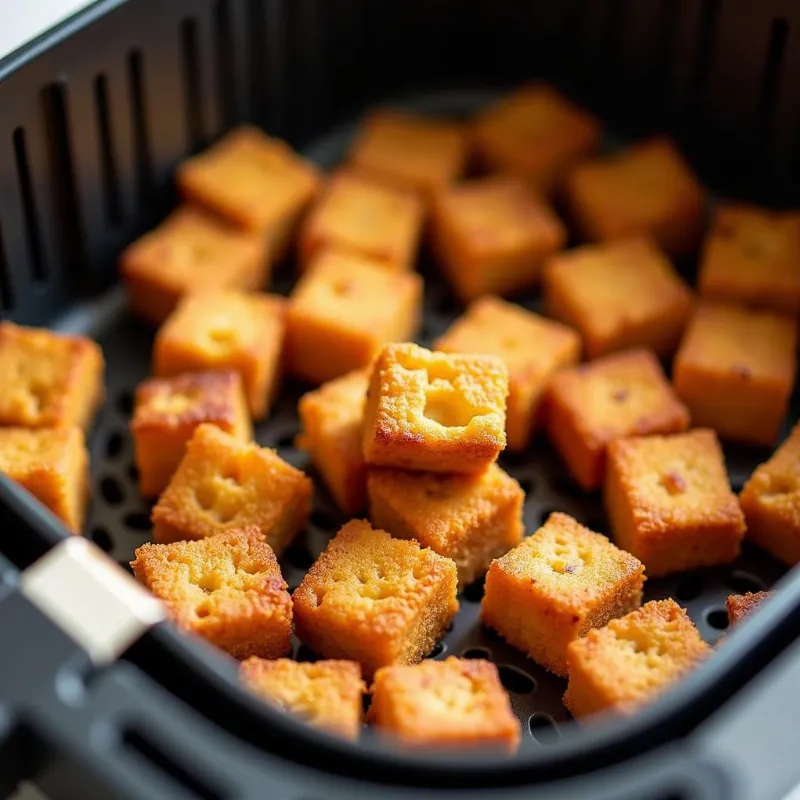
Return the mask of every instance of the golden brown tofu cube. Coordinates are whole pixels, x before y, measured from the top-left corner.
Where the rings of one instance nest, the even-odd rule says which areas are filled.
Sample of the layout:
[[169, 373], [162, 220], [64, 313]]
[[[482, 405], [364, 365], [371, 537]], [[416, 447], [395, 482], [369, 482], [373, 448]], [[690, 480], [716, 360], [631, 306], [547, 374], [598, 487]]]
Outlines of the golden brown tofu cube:
[[292, 626], [292, 602], [274, 553], [258, 528], [229, 529], [222, 534], [199, 541], [144, 545], [137, 549], [131, 566], [137, 579], [165, 604], [171, 617], [182, 629], [200, 636], [239, 660], [255, 656], [271, 659], [286, 655], [290, 650]]
[[359, 172], [389, 184], [417, 191], [428, 197], [461, 176], [467, 163], [467, 139], [463, 127], [455, 122], [423, 117], [392, 110], [381, 110], [371, 114], [362, 124], [348, 157], [349, 166]]
[[796, 375], [796, 352], [798, 333], [796, 321], [776, 313], [751, 310], [741, 306], [708, 301], [700, 304], [690, 322], [674, 362], [673, 377], [676, 391], [690, 411], [694, 425], [714, 428], [722, 438], [754, 444], [773, 445], [779, 435]]
[[82, 336], [59, 334], [43, 329], [24, 327], [8, 322], [0, 322], [0, 382], [4, 390], [0, 393], [0, 425], [33, 428], [68, 427], [74, 425], [86, 430], [92, 425], [97, 410], [104, 398], [104, 363], [102, 351], [96, 343]]
[[82, 430], [75, 426], [49, 429], [0, 428], [0, 471], [27, 490], [38, 500], [63, 521], [67, 528], [74, 533], [81, 534], [89, 493], [89, 459]]
[[567, 648], [570, 642], [586, 634], [590, 629], [603, 626], [611, 619], [621, 616], [640, 606], [644, 579], [644, 567], [634, 556], [617, 548], [605, 537], [589, 530], [565, 514], [557, 512], [550, 515], [545, 525], [504, 556], [492, 562], [487, 575], [481, 611], [482, 621], [501, 635], [506, 641], [555, 674], [567, 675]]
[[739, 595], [731, 595], [727, 597], [726, 604], [728, 616], [729, 626], [733, 627], [737, 625], [760, 606], [765, 601], [773, 594], [764, 590], [754, 593], [749, 592]]
[[553, 258], [545, 267], [543, 278], [545, 306], [549, 315], [571, 326], [581, 333], [587, 358], [592, 359], [607, 353], [635, 347], [649, 347], [662, 357], [671, 357], [677, 348], [692, 307], [692, 293], [675, 271], [668, 259], [648, 238], [636, 238], [603, 244], [583, 246]]
[[286, 352], [287, 368], [297, 377], [313, 383], [321, 383], [369, 365], [385, 343], [413, 339], [419, 329], [423, 280], [415, 273], [388, 271], [377, 263], [352, 254], [327, 249], [316, 256], [292, 293], [287, 309]]
[[367, 482], [371, 521], [376, 526], [401, 539], [412, 539], [457, 563], [460, 588], [471, 583], [484, 574], [492, 560], [504, 554], [518, 543], [523, 535], [522, 508], [525, 495], [518, 482], [493, 463], [486, 471], [472, 475], [450, 475], [383, 469], [371, 470]]
[[549, 384], [546, 401], [546, 429], [550, 439], [566, 463], [572, 475], [582, 488], [588, 491], [602, 487], [605, 468], [606, 449], [612, 441], [626, 436], [681, 432], [689, 427], [689, 413], [677, 398], [653, 352], [646, 350], [632, 350], [603, 357], [596, 361], [557, 373]]
[[417, 542], [394, 539], [385, 531], [373, 529], [366, 521], [354, 520], [344, 526], [309, 570], [293, 595], [296, 632], [303, 643], [324, 657], [350, 659], [360, 663], [368, 679], [381, 666], [417, 663], [430, 652], [458, 610], [456, 566], [452, 561], [420, 546]]
[[205, 373], [186, 373], [174, 378], [146, 380], [137, 388], [131, 426], [141, 494], [145, 497], [156, 497], [165, 489], [184, 455], [186, 444], [198, 426], [205, 423], [211, 424], [229, 433], [240, 441], [247, 442], [253, 438], [252, 425], [241, 378], [236, 372], [209, 372]]
[[735, 301], [771, 308], [791, 314], [800, 311], [800, 212], [779, 213], [753, 207], [731, 204], [726, 204], [717, 209], [713, 226], [709, 233], [704, 246], [698, 280], [701, 295], [711, 298]]
[[545, 388], [551, 376], [561, 368], [577, 364], [580, 360], [581, 340], [576, 332], [560, 323], [548, 320], [521, 307], [491, 296], [487, 296], [473, 302], [466, 311], [435, 343], [435, 350], [451, 353], [496, 355], [504, 360], [509, 372], [509, 389], [506, 429], [509, 450], [522, 450], [527, 446], [540, 419], [540, 407]]
[[507, 695], [501, 684], [496, 666], [489, 661], [450, 657], [443, 661], [427, 660], [413, 666], [387, 666], [377, 671], [373, 685], [369, 719], [379, 733], [405, 749], [426, 750], [463, 750], [498, 751], [513, 755], [521, 740], [520, 724], [513, 712]]
[[266, 237], [270, 260], [279, 259], [286, 251], [292, 234], [300, 217], [317, 193], [320, 183], [320, 175], [316, 167], [293, 152], [289, 146], [251, 126], [242, 126], [229, 133], [206, 151], [183, 162], [177, 169], [177, 184], [184, 198], [204, 206], [240, 227], [257, 232]]
[[192, 294], [185, 298], [158, 331], [153, 352], [155, 377], [169, 377], [189, 372], [234, 371], [241, 376], [252, 417], [256, 420], [265, 418], [278, 389], [281, 377], [286, 305], [285, 299], [277, 296], [228, 290]]
[[321, 249], [332, 247], [379, 262], [392, 271], [410, 270], [414, 264], [421, 234], [423, 218], [423, 200], [413, 192], [384, 184], [353, 172], [341, 171], [330, 179], [327, 188], [309, 214], [302, 227], [298, 244], [300, 265], [304, 268]]
[[120, 257], [120, 271], [128, 289], [129, 305], [134, 313], [153, 323], [159, 324], [164, 321], [184, 295], [198, 291], [211, 291], [229, 288], [248, 290], [258, 289], [266, 284], [269, 272], [265, 239], [261, 234], [240, 230], [201, 210], [183, 205], [155, 229], [147, 233], [127, 248]]
[[502, 361], [492, 356], [449, 354], [431, 352], [414, 344], [388, 345], [376, 359], [368, 392], [363, 437], [363, 449], [366, 462], [371, 465], [441, 472], [469, 473], [479, 471], [495, 461], [505, 445], [506, 398], [508, 393], [508, 372]]
[[670, 255], [676, 257], [692, 253], [700, 243], [705, 216], [705, 191], [673, 143], [666, 138], [654, 138], [630, 146], [622, 151], [585, 162], [574, 167], [568, 176], [566, 184], [567, 202], [574, 220], [582, 236], [588, 241], [606, 241], [648, 234]]
[[762, 546], [790, 567], [800, 562], [800, 423], [794, 427], [787, 439], [767, 462], [758, 467], [744, 486], [739, 499], [747, 524], [747, 538]]
[[281, 459], [276, 452], [253, 443], [244, 443], [213, 425], [201, 424], [187, 444], [184, 457], [153, 510], [154, 538], [157, 542], [203, 539], [232, 529], [255, 527], [279, 556], [306, 522], [309, 515], [312, 483], [304, 474]]
[[362, 697], [366, 689], [359, 664], [351, 661], [318, 661], [314, 663], [299, 663], [285, 658], [270, 660], [252, 657], [241, 663], [240, 674], [243, 683], [257, 695], [273, 706], [297, 716], [317, 728], [352, 741], [358, 740], [363, 721]]
[[644, 562], [649, 577], [731, 562], [738, 556], [745, 529], [744, 517], [729, 484], [723, 454], [715, 433], [710, 430], [697, 429], [686, 433], [669, 436], [648, 436], [617, 440], [609, 445], [605, 493], [605, 501], [615, 542]]
[[556, 190], [567, 167], [581, 158], [592, 153], [598, 147], [602, 134], [602, 127], [599, 121], [548, 85], [536, 83], [524, 87], [498, 100], [478, 115], [474, 125], [474, 138], [482, 160], [490, 169], [522, 176], [538, 191], [549, 194]]
[[508, 176], [493, 176], [466, 182], [447, 188], [436, 194], [433, 204], [432, 233], [433, 246], [441, 267], [459, 297], [464, 303], [486, 294], [508, 294], [537, 284], [543, 261], [562, 248], [566, 241], [566, 229], [547, 202], [536, 194], [520, 179]]
[[569, 684], [563, 701], [573, 715], [580, 718], [603, 711], [630, 713], [654, 699], [695, 667], [712, 652], [682, 608], [670, 599], [659, 601], [652, 601], [622, 618], [611, 621], [606, 627], [588, 632], [587, 636], [572, 643], [569, 648]]
[[316, 390], [303, 395], [298, 404], [298, 414], [303, 428], [297, 444], [308, 452], [314, 465], [339, 508], [346, 514], [353, 516], [366, 508], [366, 469], [362, 449], [362, 436], [367, 387], [369, 382], [369, 373], [365, 370], [359, 370], [327, 383]]

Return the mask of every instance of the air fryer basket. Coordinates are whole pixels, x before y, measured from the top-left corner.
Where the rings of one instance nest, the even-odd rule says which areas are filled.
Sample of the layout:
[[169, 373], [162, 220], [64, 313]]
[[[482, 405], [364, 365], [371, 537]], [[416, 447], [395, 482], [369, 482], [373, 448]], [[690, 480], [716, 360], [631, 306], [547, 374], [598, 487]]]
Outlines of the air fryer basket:
[[[0, 149], [0, 299], [4, 318], [87, 333], [103, 344], [109, 397], [90, 442], [95, 496], [87, 535], [126, 568], [134, 548], [149, 537], [149, 509], [138, 497], [127, 428], [134, 385], [148, 374], [152, 331], [126, 315], [123, 292], [113, 285], [118, 250], [174, 203], [170, 179], [175, 163], [242, 119], [254, 120], [329, 168], [339, 159], [359, 113], [376, 101], [391, 100], [411, 108], [458, 115], [471, 113], [501, 87], [542, 75], [556, 81], [607, 119], [620, 138], [665, 128], [675, 132], [705, 179], [721, 193], [781, 204], [798, 199], [794, 176], [799, 93], [786, 79], [800, 52], [792, 36], [790, 4], [677, 0], [577, 0], [567, 3], [329, 0], [190, 0], [109, 2], [105, 0], [0, 64], [0, 91], [7, 146]], [[580, 729], [568, 721], [560, 699], [566, 685], [478, 626], [479, 584], [464, 590], [462, 611], [434, 655], [463, 654], [494, 659], [527, 732], [520, 754], [514, 759], [403, 756], [367, 736], [356, 746], [333, 740], [269, 710], [241, 691], [229, 661], [164, 624], [152, 628], [116, 662], [99, 668], [18, 590], [15, 575], [62, 538], [52, 520], [6, 481], [0, 481], [0, 504], [7, 520], [0, 549], [0, 638], [15, 655], [0, 659], [0, 790], [22, 775], [32, 775], [55, 796], [238, 797], [404, 796], [410, 786], [515, 795], [539, 783], [539, 795], [630, 798], [769, 797], [789, 786], [793, 765], [779, 750], [794, 719], [783, 693], [800, 674], [800, 660], [789, 652], [770, 664], [797, 634], [800, 579], [784, 579], [780, 595], [721, 647], [717, 656], [665, 699], [633, 718]], [[685, 605], [709, 642], [719, 638], [726, 594], [773, 586], [784, 570], [763, 552], [748, 547], [735, 565], [648, 582], [647, 599], [672, 595]], [[550, 448], [535, 442], [528, 454], [502, 459], [526, 489], [525, 522], [529, 532], [553, 509], [568, 511], [598, 531], [606, 528], [599, 498], [578, 493]], [[344, 520], [319, 486], [310, 526], [282, 559], [284, 574], [292, 587]], [[289, 384], [257, 438], [300, 467], [308, 461], [293, 445], [299, 387]], [[460, 311], [427, 263], [423, 343], [430, 343]], [[731, 447], [726, 453], [733, 485], [737, 489], [767, 452]], [[292, 269], [277, 274], [277, 291], [291, 288]], [[789, 419], [798, 419], [800, 400], [796, 395]], [[536, 295], [514, 298], [535, 308]], [[295, 657], [313, 657], [295, 642]]]

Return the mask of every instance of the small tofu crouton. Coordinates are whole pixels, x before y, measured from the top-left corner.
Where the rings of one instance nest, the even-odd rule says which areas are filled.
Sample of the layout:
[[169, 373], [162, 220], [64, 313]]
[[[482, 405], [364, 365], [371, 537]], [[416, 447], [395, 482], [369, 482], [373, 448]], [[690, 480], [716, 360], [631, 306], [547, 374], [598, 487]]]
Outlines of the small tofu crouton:
[[297, 716], [308, 723], [329, 733], [354, 741], [359, 737], [363, 721], [363, 708], [362, 697], [366, 688], [361, 676], [360, 665], [351, 661], [318, 661], [314, 663], [299, 663], [285, 658], [270, 660], [253, 657], [241, 663], [240, 676], [245, 686], [271, 705]]
[[562, 371], [555, 375], [549, 384], [546, 401], [546, 425], [548, 436], [566, 463], [578, 484], [586, 491], [600, 488], [603, 482], [606, 449], [613, 440], [627, 436], [680, 432], [689, 428], [689, 416], [686, 408], [677, 398], [652, 351], [632, 350], [603, 357], [591, 363]]
[[722, 438], [758, 445], [774, 445], [783, 423], [797, 370], [796, 352], [798, 333], [796, 320], [776, 313], [751, 310], [744, 306], [708, 301], [698, 305], [674, 362], [673, 375], [676, 392], [688, 407], [694, 425], [714, 428]]
[[369, 382], [369, 373], [365, 370], [359, 370], [324, 384], [317, 389], [302, 396], [298, 404], [298, 414], [303, 428], [296, 444], [308, 452], [327, 489], [342, 512], [352, 516], [366, 508], [366, 469], [362, 448], [362, 436], [367, 387]]
[[229, 133], [207, 150], [183, 162], [177, 169], [177, 184], [184, 198], [207, 208], [240, 227], [263, 234], [267, 240], [270, 260], [277, 260], [284, 255], [299, 219], [318, 191], [321, 178], [316, 167], [300, 157], [286, 144], [251, 126], [242, 126]]
[[413, 192], [384, 184], [351, 171], [341, 171], [330, 179], [326, 189], [307, 217], [302, 227], [298, 244], [300, 265], [304, 270], [319, 250], [330, 247], [364, 257], [380, 263], [390, 271], [403, 271], [413, 269], [422, 230], [423, 216], [423, 200]]
[[764, 548], [790, 567], [800, 563], [800, 423], [794, 428], [786, 440], [766, 463], [760, 465], [746, 483], [739, 498], [747, 522], [747, 538]]
[[13, 426], [29, 428], [78, 427], [88, 431], [104, 398], [104, 361], [102, 351], [96, 343], [82, 336], [59, 334], [43, 329], [18, 326], [9, 322], [0, 322], [0, 383], [4, 389], [0, 393], [0, 426]]
[[615, 542], [644, 562], [649, 577], [731, 562], [738, 556], [745, 529], [744, 519], [736, 497], [731, 490], [721, 449], [715, 433], [710, 430], [695, 429], [687, 433], [670, 436], [648, 436], [617, 440], [609, 445], [605, 494], [605, 501]]
[[313, 383], [321, 383], [370, 365], [384, 343], [414, 339], [419, 328], [423, 285], [421, 277], [414, 272], [390, 272], [375, 262], [357, 255], [325, 249], [316, 256], [292, 293], [287, 309], [286, 355], [287, 367], [295, 376]]
[[304, 474], [281, 459], [276, 452], [253, 443], [244, 443], [213, 425], [201, 424], [187, 444], [184, 457], [153, 510], [154, 538], [157, 542], [202, 539], [233, 529], [254, 527], [277, 554], [281, 554], [308, 519], [313, 484]]
[[413, 344], [388, 345], [376, 359], [368, 392], [363, 437], [364, 457], [369, 465], [441, 472], [472, 473], [483, 469], [495, 460], [505, 445], [506, 398], [508, 393], [508, 371], [500, 358], [488, 356], [434, 353]]
[[377, 671], [373, 685], [369, 719], [379, 733], [405, 749], [426, 750], [464, 750], [497, 751], [513, 755], [521, 740], [520, 724], [513, 711], [494, 664], [486, 660], [449, 657], [443, 661], [427, 660], [412, 666], [387, 666]]
[[648, 602], [639, 609], [619, 619], [612, 620], [606, 627], [591, 631], [583, 638], [572, 643], [568, 648], [569, 684], [563, 701], [573, 716], [581, 718], [604, 711], [632, 713], [643, 704], [651, 702], [711, 654], [712, 649], [702, 638], [684, 610], [671, 599]]
[[309, 570], [293, 596], [297, 637], [311, 649], [327, 658], [351, 659], [360, 662], [367, 679], [381, 666], [418, 663], [431, 651], [458, 610], [456, 564], [431, 550], [421, 548], [417, 542], [394, 539], [385, 531], [373, 529], [367, 522], [354, 520], [344, 526]]
[[581, 342], [578, 334], [564, 325], [544, 318], [521, 307], [491, 296], [487, 296], [473, 302], [466, 311], [435, 343], [435, 350], [451, 353], [496, 355], [504, 360], [509, 372], [509, 389], [506, 430], [509, 449], [519, 451], [526, 448], [541, 417], [540, 410], [544, 390], [551, 376], [561, 368], [577, 364], [580, 360]]
[[739, 595], [732, 595], [728, 596], [726, 603], [729, 625], [731, 627], [738, 625], [741, 621], [755, 610], [772, 595], [772, 592], [762, 591], [754, 593], [749, 592]]
[[602, 134], [602, 127], [599, 121], [548, 85], [535, 83], [517, 90], [492, 104], [479, 114], [474, 125], [474, 137], [482, 162], [492, 170], [518, 175], [524, 178], [537, 190], [549, 195], [557, 189], [567, 167], [597, 150]]
[[563, 247], [566, 241], [566, 229], [547, 202], [536, 194], [520, 179], [508, 176], [491, 176], [457, 184], [436, 194], [433, 204], [432, 235], [433, 246], [441, 267], [460, 300], [466, 302], [487, 294], [503, 295], [534, 286], [538, 283], [543, 262]]
[[578, 164], [568, 175], [566, 185], [567, 202], [574, 220], [583, 238], [589, 241], [606, 241], [648, 234], [672, 257], [691, 254], [700, 245], [705, 213], [705, 191], [671, 140], [658, 137], [634, 144], [619, 152]]
[[579, 331], [582, 337], [587, 358], [592, 359], [607, 353], [635, 347], [649, 347], [662, 357], [671, 357], [677, 348], [692, 307], [692, 293], [660, 250], [647, 238], [634, 238], [596, 245], [586, 245], [556, 256], [546, 265], [543, 278], [545, 305], [548, 314]]
[[228, 290], [190, 294], [184, 299], [159, 330], [154, 343], [154, 372], [157, 377], [169, 377], [188, 372], [235, 371], [241, 375], [251, 415], [256, 421], [265, 418], [279, 387], [282, 370], [281, 362], [285, 327], [285, 299], [277, 296]]
[[291, 650], [292, 603], [275, 556], [258, 528], [230, 529], [220, 535], [199, 541], [144, 545], [137, 549], [131, 566], [137, 579], [166, 604], [168, 612], [176, 624], [188, 632], [198, 635], [239, 660], [254, 656], [270, 659], [286, 655]]
[[243, 442], [253, 440], [253, 429], [241, 378], [236, 372], [206, 372], [202, 373], [186, 373], [174, 378], [146, 380], [137, 388], [131, 425], [140, 492], [145, 497], [157, 497], [166, 487], [184, 455], [186, 444], [198, 426], [205, 423], [212, 424]]
[[387, 109], [374, 112], [363, 121], [348, 157], [349, 166], [356, 171], [389, 184], [418, 191], [429, 197], [436, 191], [452, 183], [463, 174], [467, 160], [467, 139], [463, 127], [456, 122], [423, 117]]
[[522, 509], [525, 495], [518, 482], [494, 464], [482, 472], [471, 475], [424, 473], [385, 469], [372, 469], [367, 481], [371, 519], [374, 525], [401, 539], [411, 539], [456, 562], [460, 587], [470, 584], [485, 573], [492, 561], [519, 543], [523, 535]]
[[76, 426], [48, 429], [0, 428], [0, 471], [24, 488], [58, 517], [72, 533], [81, 534], [89, 493], [89, 459], [82, 430]]
[[713, 225], [705, 242], [698, 279], [700, 293], [705, 297], [761, 306], [792, 314], [800, 311], [800, 212], [779, 213], [764, 209], [727, 203], [717, 209]]
[[588, 530], [566, 514], [556, 512], [550, 515], [545, 525], [504, 556], [492, 562], [487, 575], [481, 613], [482, 622], [497, 631], [506, 641], [555, 674], [565, 676], [567, 672], [567, 649], [569, 644], [589, 631], [640, 606], [644, 579], [644, 567], [634, 556], [615, 547], [606, 537]]
[[183, 206], [174, 212], [158, 227], [147, 233], [127, 248], [120, 257], [120, 271], [128, 289], [129, 304], [133, 313], [155, 324], [161, 324], [173, 310], [182, 297], [190, 292], [229, 289], [254, 290], [262, 288], [267, 283], [269, 270], [266, 242], [262, 234], [238, 229], [218, 218], [191, 206]]

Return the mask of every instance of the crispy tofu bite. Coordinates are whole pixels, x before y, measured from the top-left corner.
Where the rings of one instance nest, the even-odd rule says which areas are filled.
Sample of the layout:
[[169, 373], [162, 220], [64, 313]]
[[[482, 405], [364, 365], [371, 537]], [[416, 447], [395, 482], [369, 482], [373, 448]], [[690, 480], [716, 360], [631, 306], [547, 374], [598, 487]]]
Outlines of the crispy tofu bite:
[[388, 345], [376, 359], [368, 392], [363, 435], [363, 449], [366, 462], [370, 465], [442, 472], [472, 473], [481, 470], [496, 460], [499, 453], [505, 446], [506, 397], [508, 393], [508, 372], [501, 359], [489, 356], [434, 353], [413, 344]]
[[721, 448], [714, 431], [697, 429], [686, 433], [670, 436], [651, 436], [620, 439], [610, 444], [608, 451], [605, 499], [615, 542], [644, 562], [649, 577], [731, 562], [738, 556], [745, 529], [744, 519], [736, 497], [731, 490]]
[[638, 607], [641, 602], [645, 568], [634, 556], [617, 548], [605, 537], [589, 530], [565, 514], [556, 512], [550, 515], [545, 525], [504, 556], [492, 562], [487, 575], [481, 611], [482, 621], [501, 635], [506, 641], [555, 674], [567, 675], [567, 645], [590, 631]]
[[739, 595], [731, 595], [727, 597], [726, 604], [728, 616], [729, 626], [732, 627], [737, 625], [755, 610], [772, 595], [772, 592], [762, 591], [754, 593], [749, 592]]
[[282, 460], [275, 451], [250, 443], [243, 443], [214, 425], [201, 424], [187, 444], [184, 457], [153, 510], [154, 538], [157, 542], [203, 539], [233, 529], [253, 527], [259, 530], [263, 538], [279, 556], [308, 520], [313, 483], [302, 472]]
[[427, 660], [414, 666], [388, 666], [378, 670], [371, 690], [372, 696], [369, 719], [379, 733], [405, 748], [431, 750], [466, 750], [497, 751], [513, 754], [519, 745], [521, 737], [520, 724], [513, 712], [507, 695], [501, 684], [496, 666], [489, 661], [449, 657], [443, 661]]
[[430, 652], [458, 610], [456, 564], [431, 550], [421, 548], [417, 542], [394, 539], [385, 531], [373, 529], [367, 522], [354, 520], [344, 526], [309, 570], [293, 595], [296, 632], [301, 641], [314, 651], [328, 658], [352, 659], [360, 663], [368, 679], [382, 666], [417, 663]]
[[231, 529], [219, 535], [199, 541], [144, 545], [137, 549], [132, 566], [135, 577], [165, 604], [172, 619], [184, 630], [200, 636], [237, 659], [252, 657], [275, 658], [289, 654], [292, 628], [292, 603], [275, 556], [259, 528]]
[[589, 241], [606, 241], [648, 234], [670, 255], [676, 257], [691, 254], [700, 243], [705, 215], [705, 191], [673, 143], [668, 139], [658, 137], [634, 144], [619, 152], [590, 160], [575, 166], [568, 176], [566, 186], [567, 202], [574, 220], [583, 238]]
[[102, 351], [96, 343], [83, 336], [59, 334], [43, 329], [18, 326], [9, 322], [0, 322], [0, 383], [3, 387], [0, 397], [0, 426], [15, 426], [29, 428], [42, 428], [76, 426], [86, 430], [92, 426], [96, 412], [104, 398], [104, 361]]

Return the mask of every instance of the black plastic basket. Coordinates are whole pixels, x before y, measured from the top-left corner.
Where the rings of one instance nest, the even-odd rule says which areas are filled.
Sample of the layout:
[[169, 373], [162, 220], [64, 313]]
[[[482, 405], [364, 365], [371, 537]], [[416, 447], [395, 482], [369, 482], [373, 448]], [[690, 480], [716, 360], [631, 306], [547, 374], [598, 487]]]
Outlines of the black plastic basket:
[[[102, 0], [0, 63], [0, 303], [3, 318], [92, 334], [105, 348], [109, 398], [90, 441], [95, 496], [87, 535], [126, 568], [134, 547], [149, 537], [148, 509], [137, 496], [127, 429], [133, 386], [147, 374], [152, 332], [128, 316], [115, 273], [119, 249], [163, 215], [175, 200], [171, 177], [176, 163], [242, 120], [255, 121], [328, 167], [337, 162], [359, 113], [378, 100], [455, 115], [470, 113], [503, 87], [544, 75], [602, 115], [621, 139], [654, 130], [671, 130], [715, 192], [781, 205], [800, 201], [800, 87], [790, 81], [800, 65], [800, 11], [791, 0], [581, 0], [523, 3], [510, 0], [214, 0]], [[241, 690], [229, 660], [162, 623], [154, 626], [112, 663], [99, 666], [19, 589], [18, 574], [63, 539], [61, 529], [31, 499], [0, 478], [0, 794], [30, 776], [52, 797], [155, 797], [243, 798], [404, 797], [411, 792], [494, 797], [586, 797], [647, 800], [782, 797], [800, 777], [793, 739], [800, 671], [800, 645], [791, 645], [800, 628], [800, 578], [785, 578], [776, 597], [724, 642], [717, 655], [665, 698], [632, 718], [577, 728], [559, 702], [564, 685], [477, 625], [479, 584], [462, 593], [463, 610], [435, 655], [466, 654], [494, 659], [527, 730], [521, 753], [513, 759], [404, 755], [365, 735], [357, 746], [331, 739], [266, 707]], [[719, 639], [725, 595], [774, 585], [784, 570], [764, 553], [747, 547], [739, 563], [648, 583], [647, 597], [677, 596], [710, 642]], [[535, 445], [530, 454], [503, 460], [526, 488], [525, 523], [531, 531], [551, 509], [566, 510], [599, 531], [605, 528], [600, 501], [575, 491], [555, 457]], [[343, 519], [320, 491], [310, 525], [281, 563], [288, 581], [294, 585]], [[289, 387], [257, 438], [299, 465], [305, 457], [293, 447], [297, 387]], [[459, 311], [430, 269], [422, 342], [436, 337]], [[728, 447], [730, 478], [737, 489], [767, 452]], [[277, 291], [291, 287], [289, 268], [277, 275]], [[516, 298], [535, 307], [536, 297]]]

